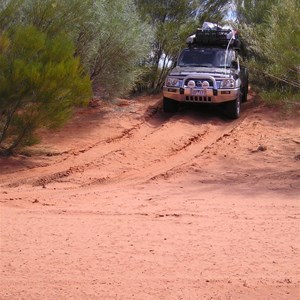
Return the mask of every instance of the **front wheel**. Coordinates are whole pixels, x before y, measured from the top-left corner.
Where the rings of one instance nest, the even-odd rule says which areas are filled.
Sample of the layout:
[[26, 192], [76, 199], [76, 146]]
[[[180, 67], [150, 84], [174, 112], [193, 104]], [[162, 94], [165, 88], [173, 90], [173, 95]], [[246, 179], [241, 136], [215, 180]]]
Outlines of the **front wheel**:
[[241, 105], [241, 100], [242, 96], [240, 95], [238, 98], [232, 101], [227, 102], [226, 105], [226, 113], [229, 118], [234, 119], [238, 119], [240, 115]]
[[163, 100], [163, 111], [169, 113], [173, 113], [177, 112], [178, 108], [178, 104], [179, 105], [177, 101], [164, 97]]
[[243, 88], [242, 97], [242, 102], [244, 102], [242, 103], [247, 102], [248, 88], [248, 84], [247, 82], [247, 86]]
[[242, 82], [241, 84], [242, 96], [242, 102], [247, 102], [248, 89], [249, 79], [248, 69], [245, 67], [241, 67], [240, 73], [240, 77]]

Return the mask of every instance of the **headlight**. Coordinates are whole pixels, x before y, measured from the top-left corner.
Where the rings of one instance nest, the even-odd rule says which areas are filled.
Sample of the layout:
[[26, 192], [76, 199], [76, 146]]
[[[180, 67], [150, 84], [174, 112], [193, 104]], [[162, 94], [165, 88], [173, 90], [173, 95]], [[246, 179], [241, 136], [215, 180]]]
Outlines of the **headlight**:
[[231, 79], [225, 79], [221, 81], [220, 88], [235, 88], [235, 80]]
[[181, 80], [180, 80], [177, 78], [171, 77], [167, 77], [166, 82], [166, 86], [173, 87], [179, 87], [180, 85]]

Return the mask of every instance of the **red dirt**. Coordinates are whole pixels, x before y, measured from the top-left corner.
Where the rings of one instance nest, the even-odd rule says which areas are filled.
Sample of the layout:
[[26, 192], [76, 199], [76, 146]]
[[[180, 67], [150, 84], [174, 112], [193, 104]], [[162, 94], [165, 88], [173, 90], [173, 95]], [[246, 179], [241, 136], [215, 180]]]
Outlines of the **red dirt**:
[[287, 119], [279, 113], [249, 101], [243, 105], [244, 110], [239, 120], [229, 122], [218, 112], [191, 106], [184, 107], [174, 116], [163, 114], [161, 107], [161, 96], [118, 101], [115, 105], [106, 104], [78, 111], [73, 120], [57, 133], [41, 132], [43, 139], [40, 145], [31, 149], [31, 156], [18, 156], [0, 159], [1, 251], [1, 271], [0, 299], [300, 299], [300, 272], [299, 268], [300, 248], [299, 224], [300, 176], [300, 119], [295, 117]]

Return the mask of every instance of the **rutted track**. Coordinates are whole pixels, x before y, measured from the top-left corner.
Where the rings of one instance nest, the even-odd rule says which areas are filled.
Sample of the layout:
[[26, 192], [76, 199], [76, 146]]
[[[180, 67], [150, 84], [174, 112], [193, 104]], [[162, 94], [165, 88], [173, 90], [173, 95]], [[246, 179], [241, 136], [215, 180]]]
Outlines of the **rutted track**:
[[[28, 170], [20, 171], [18, 175], [18, 180], [12, 180], [8, 174], [7, 178], [10, 182], [3, 185], [14, 187], [26, 184], [34, 186], [44, 186], [54, 182], [67, 181], [74, 186], [88, 185], [89, 183], [120, 182], [133, 180], [141, 182], [161, 176], [171, 169], [178, 168], [185, 164], [190, 164], [208, 148], [225, 135], [228, 135], [243, 122], [243, 118], [237, 121], [230, 122], [223, 120], [218, 116], [206, 119], [198, 115], [192, 116], [192, 122], [186, 122], [185, 112], [172, 116], [168, 116], [163, 113], [158, 102], [149, 111], [140, 116], [136, 115], [132, 120], [130, 128], [124, 128], [114, 136], [102, 140], [100, 134], [98, 141], [83, 148], [73, 149], [63, 152], [58, 156], [53, 157], [45, 166], [32, 168], [29, 175]], [[52, 164], [57, 164], [56, 172], [52, 173]], [[180, 124], [180, 132], [175, 128]]]

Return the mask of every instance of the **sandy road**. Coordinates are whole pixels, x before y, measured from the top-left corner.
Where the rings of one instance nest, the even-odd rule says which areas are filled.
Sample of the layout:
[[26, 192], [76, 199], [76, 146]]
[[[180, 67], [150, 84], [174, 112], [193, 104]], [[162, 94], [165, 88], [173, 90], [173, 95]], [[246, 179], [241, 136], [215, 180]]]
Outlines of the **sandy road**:
[[[119, 111], [109, 113], [110, 120], [94, 134], [94, 140], [87, 142], [90, 132], [95, 130], [95, 120], [89, 121], [89, 112], [71, 124], [73, 133], [73, 147], [64, 141], [68, 134], [66, 130], [59, 133], [57, 138], [48, 146], [50, 150], [46, 153], [52, 158], [46, 157], [38, 158], [35, 164], [32, 160], [24, 162], [25, 168], [18, 171], [18, 176], [16, 181], [15, 173], [11, 172], [11, 166], [9, 161], [7, 167], [6, 178], [11, 186], [18, 186], [23, 184], [42, 185], [62, 180], [79, 184], [81, 178], [83, 183], [102, 181], [122, 181], [126, 180], [143, 181], [153, 177], [160, 176], [172, 169], [192, 161], [197, 161], [197, 157], [201, 156], [205, 150], [213, 145], [224, 137], [230, 136], [232, 131], [241, 126], [247, 114], [238, 121], [230, 121], [220, 118], [220, 112], [214, 117], [215, 111], [208, 111], [208, 116], [198, 111], [192, 111], [193, 107], [189, 107], [187, 111], [175, 116], [164, 114], [156, 101], [146, 109], [144, 104], [133, 108], [131, 104]], [[76, 135], [76, 129], [86, 127], [86, 131], [82, 130], [81, 135]], [[54, 147], [62, 147], [64, 151], [50, 151]], [[96, 178], [87, 177], [96, 169]], [[53, 174], [53, 164], [57, 165]], [[28, 177], [28, 168], [32, 169]], [[100, 114], [100, 119], [104, 114]], [[108, 133], [111, 128], [112, 132]]]
[[249, 103], [245, 105], [242, 118], [234, 122], [224, 119], [218, 111], [197, 109], [192, 106], [183, 107], [174, 117], [162, 113], [160, 97], [135, 101], [120, 101], [117, 106], [105, 106], [79, 111], [73, 120], [63, 129], [53, 134], [42, 132], [43, 141], [30, 158], [21, 156], [0, 160], [1, 242], [1, 299], [298, 299], [300, 276], [299, 268], [300, 248], [299, 225], [300, 165], [300, 123], [298, 118], [285, 119], [275, 112]]

